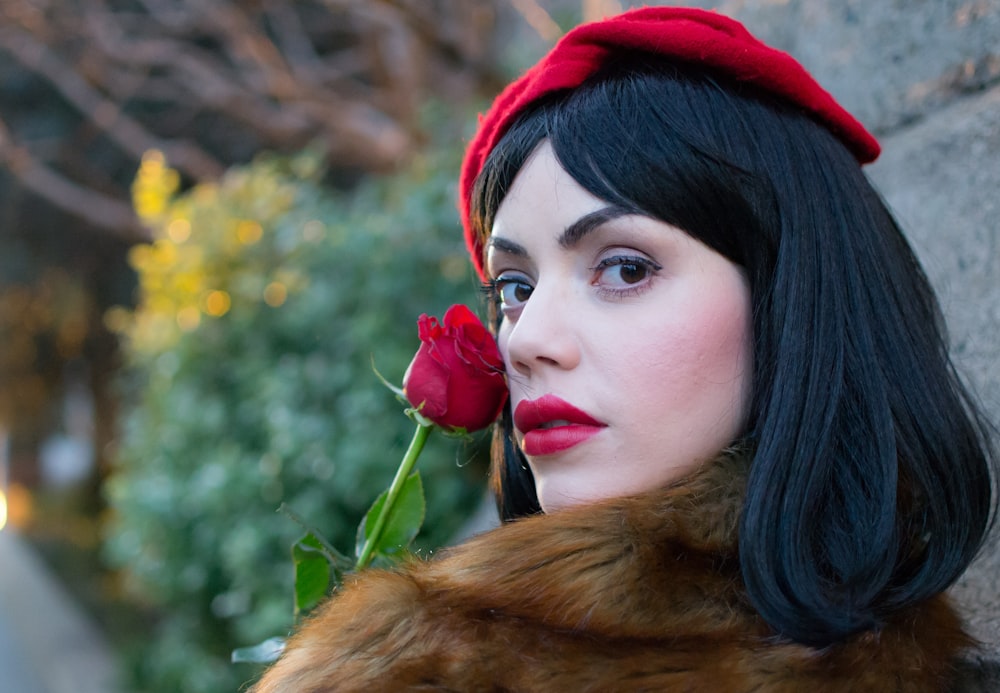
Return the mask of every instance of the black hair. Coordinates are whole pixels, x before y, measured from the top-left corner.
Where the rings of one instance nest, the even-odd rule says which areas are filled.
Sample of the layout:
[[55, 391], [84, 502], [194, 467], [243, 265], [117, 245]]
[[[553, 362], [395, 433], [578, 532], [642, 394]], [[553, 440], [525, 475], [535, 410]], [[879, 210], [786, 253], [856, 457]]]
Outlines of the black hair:
[[[744, 440], [753, 451], [739, 534], [740, 565], [749, 598], [763, 618], [781, 635], [809, 645], [826, 646], [860, 630], [877, 629], [892, 612], [942, 591], [958, 577], [979, 550], [990, 525], [994, 501], [990, 429], [950, 364], [942, 318], [933, 291], [898, 225], [845, 146], [812, 118], [767, 94], [687, 66], [644, 55], [623, 56], [576, 89], [547, 97], [522, 114], [489, 156], [473, 190], [473, 221], [484, 239], [520, 167], [543, 139], [549, 140], [560, 164], [581, 186], [599, 198], [674, 225], [745, 269], [751, 292], [754, 362], [749, 420]], [[512, 439], [509, 409], [504, 415], [495, 440], [494, 482], [503, 519], [540, 512], [530, 471]]]

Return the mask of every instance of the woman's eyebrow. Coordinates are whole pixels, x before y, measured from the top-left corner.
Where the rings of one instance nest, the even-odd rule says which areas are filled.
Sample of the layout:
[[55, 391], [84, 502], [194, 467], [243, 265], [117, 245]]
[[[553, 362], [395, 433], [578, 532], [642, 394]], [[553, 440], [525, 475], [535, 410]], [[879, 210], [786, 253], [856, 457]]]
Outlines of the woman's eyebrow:
[[[557, 239], [560, 246], [569, 249], [589, 233], [610, 221], [623, 216], [638, 214], [638, 211], [618, 205], [610, 205], [584, 215], [568, 226]], [[491, 235], [486, 243], [486, 248], [494, 250], [518, 257], [527, 257], [528, 253], [525, 247], [515, 242], [499, 236]]]
[[610, 205], [589, 213], [581, 217], [565, 229], [558, 239], [560, 246], [569, 249], [581, 240], [584, 236], [610, 221], [619, 217], [639, 213], [635, 210], [618, 205]]
[[512, 241], [496, 236], [490, 236], [487, 242], [487, 250], [492, 249], [511, 255], [519, 257], [526, 257], [528, 254], [526, 249], [521, 245]]

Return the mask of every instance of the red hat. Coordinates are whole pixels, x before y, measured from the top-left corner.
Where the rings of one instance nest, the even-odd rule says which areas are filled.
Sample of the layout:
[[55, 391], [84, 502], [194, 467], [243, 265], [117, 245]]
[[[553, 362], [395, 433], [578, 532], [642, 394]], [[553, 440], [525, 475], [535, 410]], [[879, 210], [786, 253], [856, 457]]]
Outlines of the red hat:
[[459, 207], [465, 231], [466, 243], [478, 272], [483, 276], [482, 247], [473, 230], [470, 218], [470, 198], [474, 182], [490, 152], [523, 109], [541, 97], [555, 91], [578, 86], [601, 66], [606, 58], [619, 49], [646, 51], [688, 62], [695, 62], [739, 80], [748, 82], [796, 105], [808, 112], [842, 141], [862, 164], [872, 161], [880, 154], [880, 146], [873, 136], [820, 86], [793, 57], [758, 41], [738, 22], [715, 12], [688, 8], [666, 7], [646, 7], [630, 10], [611, 18], [579, 26], [566, 34], [543, 59], [500, 93], [487, 113], [481, 116], [478, 130], [467, 148], [461, 170]]

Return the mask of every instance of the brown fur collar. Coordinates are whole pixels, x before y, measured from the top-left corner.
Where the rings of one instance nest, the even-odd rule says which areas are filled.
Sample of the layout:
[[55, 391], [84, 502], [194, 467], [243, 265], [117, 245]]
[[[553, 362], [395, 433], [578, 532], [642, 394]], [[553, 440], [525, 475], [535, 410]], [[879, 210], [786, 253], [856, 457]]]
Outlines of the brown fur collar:
[[665, 490], [573, 508], [512, 523], [481, 535], [431, 561], [415, 561], [395, 571], [369, 571], [356, 577], [291, 639], [286, 653], [253, 690], [257, 693], [341, 691], [680, 691], [726, 693], [758, 691], [771, 693], [926, 692], [946, 690], [954, 657], [970, 642], [944, 595], [897, 614], [881, 631], [862, 633], [838, 645], [819, 650], [778, 639], [753, 610], [742, 587], [736, 553], [738, 519], [744, 493], [746, 460], [729, 452], [686, 479]]

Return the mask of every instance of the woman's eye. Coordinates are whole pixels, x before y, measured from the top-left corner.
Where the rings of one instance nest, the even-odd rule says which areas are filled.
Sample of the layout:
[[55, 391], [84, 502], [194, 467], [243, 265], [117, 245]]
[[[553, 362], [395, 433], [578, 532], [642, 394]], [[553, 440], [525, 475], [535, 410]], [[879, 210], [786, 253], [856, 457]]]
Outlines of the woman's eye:
[[638, 257], [617, 256], [602, 260], [594, 269], [596, 276], [593, 284], [612, 291], [622, 291], [636, 288], [663, 267], [646, 258]]
[[522, 279], [518, 278], [507, 278], [501, 277], [494, 281], [495, 293], [499, 300], [501, 309], [506, 312], [521, 307], [529, 298], [534, 288]]
[[623, 263], [617, 266], [617, 273], [620, 280], [626, 284], [634, 284], [644, 279], [648, 273], [648, 268], [644, 265], [636, 263]]

